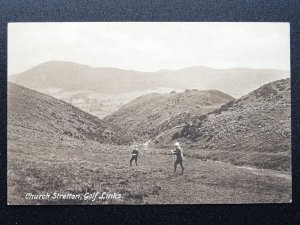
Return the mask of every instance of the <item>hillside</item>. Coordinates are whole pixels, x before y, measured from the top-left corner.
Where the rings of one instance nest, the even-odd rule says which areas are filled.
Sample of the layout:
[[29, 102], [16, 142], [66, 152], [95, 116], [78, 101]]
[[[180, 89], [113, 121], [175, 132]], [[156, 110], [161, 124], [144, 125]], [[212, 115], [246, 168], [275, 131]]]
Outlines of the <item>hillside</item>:
[[114, 94], [112, 95], [134, 92], [148, 90], [154, 90], [158, 88], [187, 89], [197, 89], [201, 90], [216, 89], [235, 97], [239, 97], [246, 94], [264, 84], [273, 81], [284, 78], [288, 78], [290, 75], [289, 71], [272, 70], [264, 69], [249, 69], [245, 68], [225, 69], [215, 69], [201, 66], [185, 68], [178, 70], [164, 70], [153, 72], [145, 72], [130, 70], [125, 70], [114, 68], [96, 68], [76, 63], [59, 61], [51, 61], [36, 66], [26, 71], [19, 74], [11, 75], [8, 78], [10, 82], [16, 83], [25, 87], [45, 93], [50, 90], [71, 91], [85, 90], [105, 94]]
[[192, 117], [198, 115], [202, 115], [212, 111], [219, 107], [221, 105], [233, 99], [232, 97], [219, 91], [215, 90], [202, 91], [196, 90], [186, 90], [185, 92], [177, 93], [160, 94], [154, 93], [142, 96], [130, 102], [122, 107], [116, 112], [104, 118], [106, 122], [117, 125], [133, 133], [139, 138], [151, 138], [168, 129], [183, 122], [188, 121], [185, 117]]
[[38, 144], [43, 140], [49, 143], [60, 137], [61, 142], [71, 139], [89, 140], [104, 143], [126, 144], [130, 142], [130, 136], [118, 128], [111, 126], [97, 118], [88, 114], [69, 104], [51, 97], [28, 89], [14, 84], [8, 83], [8, 138], [14, 140], [19, 140], [20, 139], [28, 141], [33, 140]]
[[[173, 172], [173, 167], [175, 156], [168, 155], [169, 150], [149, 147], [147, 151], [141, 148], [141, 156], [138, 161], [138, 166], [129, 166], [130, 155], [129, 150], [130, 146], [124, 132], [68, 104], [53, 98], [13, 84], [8, 84], [8, 132], [7, 155], [7, 205], [63, 205], [152, 204], [225, 204], [258, 203], [287, 203], [291, 201], [292, 193], [291, 171], [279, 171], [235, 166], [227, 163], [207, 161], [203, 161], [203, 156], [196, 155], [189, 155], [192, 149], [184, 148], [184, 153], [186, 157], [184, 161], [185, 170], [183, 175]], [[201, 97], [200, 93], [207, 97], [206, 104], [232, 98], [217, 91], [208, 91], [197, 93], [197, 99]], [[53, 198], [56, 192], [65, 195], [79, 196], [79, 198]], [[145, 98], [149, 99], [161, 97], [158, 93], [139, 98], [137, 101], [141, 101]], [[40, 194], [49, 194], [50, 198], [46, 199], [36, 197], [30, 198], [25, 197], [29, 195], [36, 196]], [[180, 97], [193, 93], [188, 92], [169, 95]], [[113, 199], [107, 195], [121, 194], [121, 198]], [[179, 114], [178, 118], [190, 117], [189, 113]], [[87, 193], [98, 197], [92, 198], [86, 198]], [[110, 143], [121, 143], [126, 145], [116, 145]], [[278, 89], [283, 89], [285, 85], [280, 85]], [[98, 198], [105, 193], [105, 198]], [[281, 165], [286, 166], [285, 160]], [[105, 132], [110, 128], [112, 132]], [[213, 153], [220, 154], [220, 150]], [[188, 99], [194, 99], [191, 95]], [[188, 102], [182, 102], [187, 106]]]
[[9, 81], [31, 89], [41, 91], [43, 92], [49, 89], [56, 89], [62, 91], [75, 91], [82, 90], [102, 93], [105, 94], [116, 94], [125, 93], [147, 89], [151, 89], [160, 85], [155, 80], [149, 77], [147, 73], [111, 68], [95, 68], [85, 65], [70, 62], [56, 61], [51, 61], [36, 66], [22, 73], [9, 76]]
[[[194, 149], [198, 149], [198, 152], [205, 151], [212, 153], [221, 150], [224, 157], [230, 157], [224, 155], [234, 152], [247, 152], [269, 154], [274, 155], [278, 153], [278, 160], [283, 160], [286, 167], [291, 164], [286, 156], [291, 154], [291, 119], [290, 115], [291, 111], [290, 92], [290, 79], [285, 79], [266, 84], [252, 92], [234, 101], [229, 102], [218, 109], [204, 116], [197, 116], [191, 119], [190, 124], [180, 127], [175, 127], [164, 132], [156, 137], [154, 143], [158, 146], [171, 146], [174, 141], [179, 141], [185, 146]], [[220, 153], [216, 158], [222, 158]], [[258, 160], [259, 154], [254, 157]]]

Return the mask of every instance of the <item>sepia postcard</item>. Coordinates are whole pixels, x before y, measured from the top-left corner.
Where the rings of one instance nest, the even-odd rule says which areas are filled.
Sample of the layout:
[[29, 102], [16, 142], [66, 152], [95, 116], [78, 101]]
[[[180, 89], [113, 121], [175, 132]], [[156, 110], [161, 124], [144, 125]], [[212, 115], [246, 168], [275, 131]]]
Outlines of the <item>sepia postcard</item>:
[[8, 56], [7, 189], [9, 205], [91, 205], [114, 204], [124, 205], [165, 204], [231, 204], [254, 203], [290, 203], [292, 198], [291, 159], [291, 101], [290, 78], [290, 23], [239, 22], [110, 22], [48, 23], [8, 23]]

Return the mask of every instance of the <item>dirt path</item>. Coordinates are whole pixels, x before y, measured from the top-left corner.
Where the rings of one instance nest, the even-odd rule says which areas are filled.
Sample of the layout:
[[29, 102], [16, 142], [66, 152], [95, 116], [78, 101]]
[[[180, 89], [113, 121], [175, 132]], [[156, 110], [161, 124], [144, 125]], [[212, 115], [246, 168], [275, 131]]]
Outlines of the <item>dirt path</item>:
[[240, 169], [249, 170], [254, 174], [264, 176], [271, 176], [275, 177], [284, 178], [288, 180], [291, 180], [291, 176], [290, 172], [282, 171], [271, 170], [265, 169], [260, 169], [251, 167], [239, 166], [235, 166]]
[[[174, 159], [168, 156], [160, 155], [160, 159], [163, 179], [157, 183], [161, 188], [159, 195], [155, 196], [151, 195], [146, 201], [149, 203], [158, 203], [163, 199], [165, 203], [171, 202], [176, 203], [237, 203], [249, 203], [272, 202], [289, 202], [291, 198], [290, 192], [291, 186], [291, 178], [287, 173], [283, 172], [250, 168], [243, 168], [219, 162], [206, 161], [202, 161], [198, 159], [187, 159], [184, 163], [186, 172], [182, 175], [172, 173]], [[150, 161], [154, 159], [148, 159], [146, 164], [157, 164]]]

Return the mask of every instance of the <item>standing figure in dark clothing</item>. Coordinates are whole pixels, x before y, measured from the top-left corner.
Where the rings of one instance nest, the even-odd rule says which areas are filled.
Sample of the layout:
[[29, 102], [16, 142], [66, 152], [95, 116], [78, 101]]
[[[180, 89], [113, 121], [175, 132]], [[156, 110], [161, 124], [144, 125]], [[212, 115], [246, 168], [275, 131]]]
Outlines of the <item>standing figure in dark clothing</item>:
[[174, 146], [175, 146], [176, 149], [174, 149], [176, 150], [171, 152], [175, 155], [177, 156], [175, 157], [177, 157], [175, 162], [174, 165], [174, 172], [176, 172], [177, 166], [179, 163], [180, 165], [182, 170], [181, 174], [183, 174], [184, 170], [183, 163], [183, 153], [181, 148], [178, 142], [176, 142]]
[[132, 153], [131, 154], [132, 156], [130, 160], [130, 166], [132, 166], [132, 161], [135, 160], [136, 167], [137, 165], [138, 155], [139, 153], [137, 147], [135, 146], [133, 149]]

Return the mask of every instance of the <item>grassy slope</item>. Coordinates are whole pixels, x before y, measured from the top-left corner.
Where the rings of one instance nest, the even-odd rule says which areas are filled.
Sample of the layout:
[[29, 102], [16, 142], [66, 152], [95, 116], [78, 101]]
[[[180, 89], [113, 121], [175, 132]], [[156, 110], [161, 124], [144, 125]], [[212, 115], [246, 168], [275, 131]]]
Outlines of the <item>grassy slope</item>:
[[[90, 141], [83, 143], [77, 140], [72, 140], [73, 145], [68, 145], [67, 142], [59, 143], [42, 142], [38, 144], [24, 140], [9, 141], [8, 150], [8, 203], [13, 204], [144, 204], [207, 203], [246, 203], [269, 202], [288, 202], [291, 198], [291, 178], [288, 173], [275, 171], [240, 168], [228, 164], [206, 161], [202, 161], [198, 159], [189, 158], [184, 162], [186, 169], [184, 175], [173, 174], [174, 157], [160, 153], [167, 150], [156, 150], [157, 154], [143, 154], [139, 160], [139, 166], [130, 168], [128, 164], [130, 156], [126, 146], [105, 145]], [[91, 193], [96, 192], [116, 192], [124, 195], [122, 200], [95, 201], [71, 200], [25, 200], [24, 195], [29, 192], [35, 194], [59, 192], [64, 193], [83, 194], [87, 192]]]
[[290, 156], [291, 150], [290, 103], [290, 86], [289, 79], [272, 82], [265, 85], [243, 97], [227, 104], [205, 116], [192, 118], [192, 123], [184, 127], [176, 127], [166, 131], [155, 138], [156, 146], [172, 146], [175, 140], [190, 148], [186, 153], [193, 157], [228, 162], [237, 165], [246, 165], [279, 170], [290, 170], [291, 160]]
[[64, 102], [54, 98], [28, 89], [14, 84], [8, 83], [8, 128], [12, 131], [11, 134], [18, 136], [26, 135], [30, 138], [35, 139], [35, 133], [39, 132], [52, 133], [84, 140], [86, 139], [95, 140], [104, 143], [109, 143], [122, 144], [130, 142], [130, 137], [127, 133], [116, 127], [112, 126], [89, 114], [84, 112], [73, 106]]
[[212, 111], [219, 107], [223, 104], [233, 99], [232, 97], [219, 91], [214, 90], [202, 91], [192, 91], [180, 93], [158, 94], [150, 94], [142, 96], [130, 102], [111, 115], [104, 118], [104, 121], [121, 126], [123, 129], [127, 129], [139, 137], [151, 138], [168, 129], [185, 121], [189, 121], [186, 119], [197, 115], [202, 115]]

